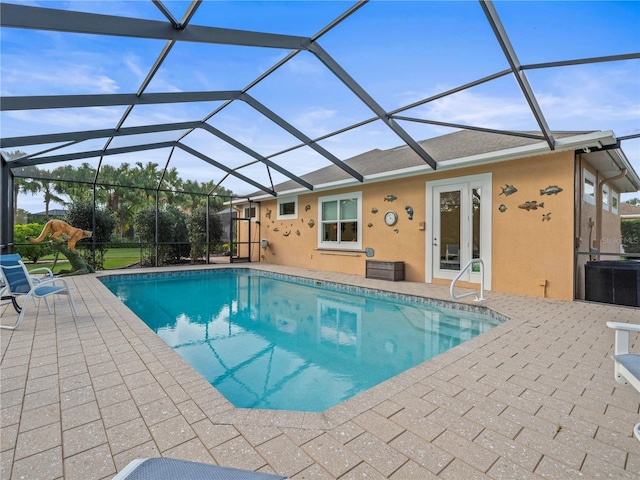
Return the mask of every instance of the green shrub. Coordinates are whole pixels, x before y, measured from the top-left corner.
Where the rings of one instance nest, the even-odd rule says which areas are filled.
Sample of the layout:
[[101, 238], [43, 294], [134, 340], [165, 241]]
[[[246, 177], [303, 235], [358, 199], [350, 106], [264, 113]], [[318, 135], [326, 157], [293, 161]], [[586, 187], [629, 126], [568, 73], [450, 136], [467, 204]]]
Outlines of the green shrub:
[[64, 220], [69, 224], [77, 228], [93, 231], [93, 237], [82, 241], [78, 243], [77, 247], [85, 261], [95, 269], [99, 270], [104, 268], [104, 260], [107, 249], [107, 245], [116, 226], [116, 219], [108, 212], [100, 208], [96, 207], [95, 212], [95, 230], [93, 223], [93, 204], [89, 202], [78, 201], [68, 205]]
[[[207, 231], [207, 214], [206, 207], [200, 207], [193, 211], [188, 223], [189, 239], [191, 243], [190, 254], [191, 262], [194, 263], [199, 259], [205, 258], [206, 253]], [[212, 208], [209, 212], [209, 239], [211, 246], [219, 243], [223, 233], [223, 228], [222, 221]]]
[[17, 245], [21, 243], [29, 243], [27, 237], [35, 238], [39, 236], [45, 224], [33, 223], [27, 224], [16, 224], [14, 227], [14, 242], [15, 244], [14, 251], [19, 254], [24, 258], [30, 260], [35, 263], [41, 258], [55, 252], [48, 244]]
[[640, 220], [625, 220], [621, 222], [622, 243], [624, 248], [625, 253], [640, 253]]
[[155, 246], [156, 238], [156, 208], [148, 208], [140, 211], [136, 214], [134, 222], [135, 229], [142, 244], [145, 257], [142, 259], [151, 265], [171, 263], [177, 263], [189, 255], [189, 250], [186, 214], [173, 206], [157, 212], [158, 240], [157, 259]]

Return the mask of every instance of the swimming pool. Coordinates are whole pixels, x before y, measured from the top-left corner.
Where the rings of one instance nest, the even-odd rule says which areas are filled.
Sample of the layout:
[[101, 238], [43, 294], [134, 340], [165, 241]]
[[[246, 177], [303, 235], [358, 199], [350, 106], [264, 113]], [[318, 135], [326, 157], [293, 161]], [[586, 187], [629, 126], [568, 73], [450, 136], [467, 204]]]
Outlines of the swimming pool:
[[251, 270], [230, 268], [171, 273], [102, 276], [101, 281], [155, 332], [237, 407], [320, 412], [492, 328], [502, 322], [498, 317], [464, 309], [455, 309], [445, 303], [358, 288]]

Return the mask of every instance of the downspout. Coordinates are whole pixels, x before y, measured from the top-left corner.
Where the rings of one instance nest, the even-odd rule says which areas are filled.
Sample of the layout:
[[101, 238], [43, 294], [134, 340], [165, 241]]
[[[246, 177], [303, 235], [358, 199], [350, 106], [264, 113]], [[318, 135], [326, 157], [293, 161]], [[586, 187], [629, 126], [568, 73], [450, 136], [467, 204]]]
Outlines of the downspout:
[[594, 241], [594, 246], [598, 252], [598, 260], [600, 260], [601, 243], [602, 235], [602, 188], [605, 183], [613, 181], [622, 178], [626, 176], [628, 172], [627, 168], [623, 168], [620, 173], [608, 178], [603, 179], [598, 182], [598, 189], [596, 195], [596, 238]]
[[582, 241], [582, 205], [583, 190], [582, 170], [583, 172], [582, 156], [574, 153], [574, 254], [574, 264], [573, 269], [574, 287], [573, 298], [577, 300], [580, 290], [578, 284], [578, 280], [579, 276], [578, 271], [579, 257], [578, 253], [580, 249]]

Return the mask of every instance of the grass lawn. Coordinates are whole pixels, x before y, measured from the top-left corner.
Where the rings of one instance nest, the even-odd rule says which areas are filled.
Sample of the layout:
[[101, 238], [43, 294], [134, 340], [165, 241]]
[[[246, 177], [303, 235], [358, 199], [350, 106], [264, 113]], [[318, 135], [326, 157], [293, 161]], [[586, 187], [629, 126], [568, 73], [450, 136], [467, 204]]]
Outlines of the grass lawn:
[[[104, 264], [104, 269], [115, 269], [122, 268], [137, 262], [140, 260], [140, 250], [137, 246], [132, 248], [120, 248], [108, 249], [106, 253]], [[37, 264], [26, 263], [27, 269], [30, 270], [42, 267], [52, 268], [54, 261], [55, 255], [49, 255], [41, 258]], [[55, 274], [61, 270], [70, 269], [70, 264], [64, 255], [59, 255], [54, 271]]]

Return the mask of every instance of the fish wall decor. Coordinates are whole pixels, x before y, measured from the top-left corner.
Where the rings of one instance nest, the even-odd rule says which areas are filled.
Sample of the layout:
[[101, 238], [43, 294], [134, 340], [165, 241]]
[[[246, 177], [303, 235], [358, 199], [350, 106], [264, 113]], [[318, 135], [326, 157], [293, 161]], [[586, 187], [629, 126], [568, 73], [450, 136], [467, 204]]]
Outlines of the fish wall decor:
[[384, 201], [391, 202], [397, 200], [397, 197], [393, 195], [386, 195], [388, 196], [384, 197]]
[[498, 208], [498, 210], [502, 213], [504, 213], [507, 209], [507, 207], [503, 204], [501, 204]]
[[405, 209], [408, 215], [408, 219], [411, 220], [413, 220], [414, 211], [412, 207], [410, 206], [405, 206]]
[[538, 208], [544, 208], [544, 202], [539, 203], [539, 205], [536, 200], [532, 201], [526, 201], [525, 203], [518, 205], [518, 209], [519, 208], [529, 211], [531, 210], [535, 210]]
[[544, 189], [540, 189], [540, 195], [556, 195], [559, 193], [563, 191], [564, 190], [556, 185], [552, 185]]
[[311, 205], [309, 204], [308, 203], [305, 207], [305, 212], [309, 211], [311, 209]]
[[315, 224], [315, 222], [312, 218], [310, 221], [309, 219], [308, 226], [311, 228], [313, 228]]
[[283, 234], [283, 236], [287, 237], [291, 234], [291, 230], [287, 230], [289, 231], [285, 231]]
[[271, 217], [271, 209], [267, 208], [266, 210], [265, 217], [268, 219], [272, 218]]
[[511, 195], [519, 191], [512, 185], [508, 185], [508, 184], [504, 186], [506, 187], [499, 187], [503, 190], [502, 191], [499, 195], [505, 194], [503, 195], [507, 196]]
[[370, 228], [374, 226], [373, 225], [372, 223], [368, 223], [368, 225], [366, 225]]
[[551, 212], [544, 214], [542, 214], [542, 222], [546, 221], [550, 221], [552, 219], [550, 218]]
[[371, 213], [375, 214], [378, 213], [378, 209], [374, 207], [371, 209]]

